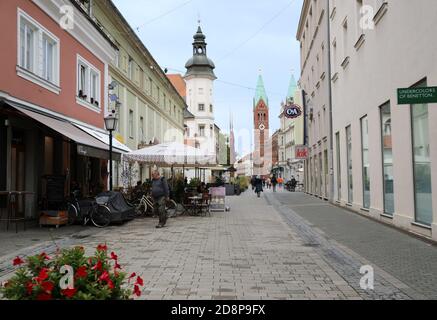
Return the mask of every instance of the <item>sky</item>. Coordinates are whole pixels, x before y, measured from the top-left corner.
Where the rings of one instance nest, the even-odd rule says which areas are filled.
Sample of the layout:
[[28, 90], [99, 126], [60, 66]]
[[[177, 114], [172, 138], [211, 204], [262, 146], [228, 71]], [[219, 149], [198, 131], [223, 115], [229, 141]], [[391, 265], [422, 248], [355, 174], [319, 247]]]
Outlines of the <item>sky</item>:
[[233, 113], [235, 131], [244, 129], [253, 130], [253, 99], [258, 76], [261, 71], [269, 100], [270, 114], [270, 133], [280, 128], [279, 117], [281, 102], [285, 99], [292, 71], [297, 81], [300, 73], [300, 55], [299, 44], [296, 39], [296, 34], [303, 0], [131, 0], [112, 0], [162, 68], [168, 68], [168, 73], [185, 73], [184, 66], [188, 59], [192, 57], [192, 48], [193, 36], [197, 30], [198, 20], [206, 37], [208, 57], [216, 64], [215, 73], [217, 77], [214, 94], [216, 123], [224, 133], [228, 133], [230, 113]]

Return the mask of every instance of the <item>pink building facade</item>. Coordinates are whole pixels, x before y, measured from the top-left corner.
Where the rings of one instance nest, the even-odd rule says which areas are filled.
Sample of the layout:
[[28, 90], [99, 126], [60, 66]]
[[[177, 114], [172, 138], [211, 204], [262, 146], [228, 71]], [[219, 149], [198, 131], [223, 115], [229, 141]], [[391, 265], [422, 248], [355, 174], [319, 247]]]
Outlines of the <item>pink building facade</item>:
[[[35, 218], [40, 209], [58, 209], [64, 197], [68, 195], [72, 186], [78, 187], [87, 196], [107, 188], [108, 147], [109, 139], [104, 127], [104, 118], [108, 113], [108, 66], [115, 58], [117, 48], [112, 42], [86, 14], [84, 6], [73, 0], [9, 0], [0, 2], [0, 43], [4, 44], [0, 62], [0, 191], [27, 191], [29, 195], [20, 200], [19, 207], [20, 214], [29, 219]], [[0, 198], [0, 211], [7, 207], [7, 198]], [[115, 148], [114, 152], [117, 159], [123, 151]]]

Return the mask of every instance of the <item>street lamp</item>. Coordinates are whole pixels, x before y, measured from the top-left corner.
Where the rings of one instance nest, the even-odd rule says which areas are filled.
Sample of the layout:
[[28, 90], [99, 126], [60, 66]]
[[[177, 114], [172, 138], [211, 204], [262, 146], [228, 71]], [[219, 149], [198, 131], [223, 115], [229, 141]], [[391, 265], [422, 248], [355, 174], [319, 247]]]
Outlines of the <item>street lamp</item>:
[[113, 183], [112, 184], [113, 179], [112, 166], [112, 132], [116, 129], [118, 120], [115, 114], [115, 110], [111, 110], [113, 112], [104, 118], [106, 130], [109, 131], [109, 153], [110, 171], [109, 175], [110, 177], [109, 186], [109, 190], [112, 191], [112, 187]]

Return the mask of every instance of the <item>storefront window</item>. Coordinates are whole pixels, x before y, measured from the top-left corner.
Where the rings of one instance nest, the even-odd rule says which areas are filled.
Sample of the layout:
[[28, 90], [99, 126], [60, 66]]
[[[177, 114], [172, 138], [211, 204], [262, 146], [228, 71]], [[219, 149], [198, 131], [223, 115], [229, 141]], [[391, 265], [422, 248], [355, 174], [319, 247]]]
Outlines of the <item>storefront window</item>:
[[369, 152], [369, 141], [368, 124], [368, 120], [367, 115], [361, 119], [361, 128], [362, 150], [362, 162], [363, 168], [362, 166], [363, 178], [363, 207], [369, 209], [370, 207], [370, 176], [369, 169], [370, 171]]
[[336, 134], [336, 148], [337, 168], [337, 200], [340, 201], [341, 199], [341, 167], [340, 148], [340, 134], [338, 131]]
[[382, 141], [383, 163], [383, 172], [384, 194], [384, 213], [389, 215], [393, 215], [394, 211], [394, 200], [393, 177], [392, 145], [391, 122], [391, 116], [390, 103], [386, 103], [386, 104], [382, 106], [380, 110], [381, 116], [381, 127]]
[[428, 105], [426, 104], [411, 105], [411, 112], [413, 140], [414, 181], [415, 195], [416, 222], [424, 224], [431, 225], [432, 221], [432, 199], [431, 176], [431, 168], [430, 151], [429, 134], [428, 111]]
[[349, 125], [346, 129], [347, 152], [347, 156], [348, 174], [348, 203], [352, 204], [353, 200], [353, 186], [352, 165], [352, 147], [351, 132], [351, 128]]

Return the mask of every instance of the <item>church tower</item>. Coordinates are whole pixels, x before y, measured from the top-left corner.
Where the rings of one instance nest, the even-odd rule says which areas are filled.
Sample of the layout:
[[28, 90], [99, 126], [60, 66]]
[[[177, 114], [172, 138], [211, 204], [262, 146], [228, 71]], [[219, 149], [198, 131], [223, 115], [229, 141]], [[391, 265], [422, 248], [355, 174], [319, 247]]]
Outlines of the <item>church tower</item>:
[[255, 96], [253, 102], [253, 110], [254, 132], [254, 139], [255, 145], [253, 161], [254, 161], [254, 174], [259, 175], [266, 175], [269, 173], [265, 171], [266, 165], [265, 161], [269, 159], [265, 159], [267, 143], [269, 139], [269, 104], [267, 95], [265, 89], [263, 79], [261, 73], [258, 78]]
[[187, 62], [185, 66], [187, 71], [184, 77], [186, 84], [186, 100], [189, 111], [195, 116], [191, 120], [186, 122], [189, 134], [189, 139], [195, 141], [195, 147], [202, 149], [202, 151], [211, 155], [216, 154], [216, 145], [215, 141], [219, 137], [215, 137], [214, 114], [215, 109], [214, 102], [214, 81], [217, 79], [214, 73], [215, 66], [212, 60], [207, 57], [207, 44], [205, 41], [206, 38], [199, 24], [197, 32], [194, 36], [193, 49], [193, 56]]

